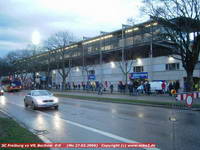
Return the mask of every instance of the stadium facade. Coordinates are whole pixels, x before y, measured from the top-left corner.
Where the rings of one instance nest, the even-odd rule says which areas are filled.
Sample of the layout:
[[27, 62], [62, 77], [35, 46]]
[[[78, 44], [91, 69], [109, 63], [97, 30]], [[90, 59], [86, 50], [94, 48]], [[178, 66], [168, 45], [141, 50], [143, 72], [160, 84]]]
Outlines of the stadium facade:
[[[89, 81], [94, 82], [98, 81], [107, 85], [108, 84], [112, 83], [116, 89], [118, 82], [120, 81], [124, 83], [135, 80], [144, 81], [142, 80], [157, 81], [164, 80], [168, 82], [175, 81], [179, 81], [181, 88], [184, 88], [184, 81], [186, 77], [186, 73], [180, 60], [174, 59], [172, 53], [170, 53], [170, 42], [166, 39], [161, 38], [160, 34], [164, 32], [163, 27], [154, 21], [148, 21], [144, 23], [132, 26], [122, 25], [122, 29], [108, 33], [104, 33], [99, 36], [80, 41], [76, 43], [71, 44], [65, 48], [66, 52], [65, 56], [66, 62], [70, 61], [71, 69], [65, 83], [76, 84], [76, 85], [85, 83]], [[62, 85], [62, 80], [61, 76], [58, 72], [58, 69], [55, 64], [57, 58], [53, 56], [59, 49], [50, 52], [46, 52], [38, 55], [36, 59], [46, 62], [48, 57], [50, 60], [51, 80], [53, 84]], [[199, 84], [200, 69], [200, 65], [197, 63], [194, 73], [194, 82]], [[69, 67], [66, 63], [66, 68]], [[40, 74], [42, 75], [42, 69]]]

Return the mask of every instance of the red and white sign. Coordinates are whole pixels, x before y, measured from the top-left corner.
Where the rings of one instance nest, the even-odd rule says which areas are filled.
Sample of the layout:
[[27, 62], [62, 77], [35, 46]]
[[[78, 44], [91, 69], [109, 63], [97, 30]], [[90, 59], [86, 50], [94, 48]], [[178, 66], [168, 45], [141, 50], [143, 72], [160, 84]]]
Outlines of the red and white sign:
[[179, 101], [186, 101], [187, 106], [190, 107], [191, 107], [193, 103], [193, 99], [194, 100], [198, 98], [200, 98], [200, 92], [194, 92], [192, 93], [178, 93], [176, 97], [176, 100]]
[[188, 95], [191, 95], [193, 99], [195, 99], [200, 98], [200, 92], [196, 92], [192, 93], [183, 93], [177, 94], [176, 99], [176, 100], [181, 101], [183, 101], [187, 99]]
[[183, 100], [186, 100], [187, 96], [187, 94], [183, 94]]
[[191, 107], [193, 102], [193, 96], [192, 98], [193, 95], [192, 94], [188, 94], [186, 99], [186, 103], [188, 107]]

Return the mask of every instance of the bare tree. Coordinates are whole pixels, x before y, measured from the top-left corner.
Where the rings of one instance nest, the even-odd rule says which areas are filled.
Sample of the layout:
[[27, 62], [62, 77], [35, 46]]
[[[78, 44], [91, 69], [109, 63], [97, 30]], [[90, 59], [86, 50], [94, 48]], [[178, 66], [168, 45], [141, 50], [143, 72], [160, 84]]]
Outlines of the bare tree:
[[47, 54], [47, 62], [46, 60], [47, 64], [47, 68], [46, 72], [47, 80], [47, 85], [51, 84], [50, 83], [50, 74], [53, 68], [53, 66], [51, 64], [53, 58], [51, 57], [54, 57], [53, 52], [53, 48], [52, 50], [51, 44], [48, 43], [51, 41], [48, 40], [44, 42], [44, 52], [48, 53]]
[[131, 71], [132, 71], [133, 67], [133, 60], [125, 60], [123, 64], [123, 62], [118, 62], [119, 67], [121, 70], [125, 78], [125, 82], [127, 86], [128, 79], [128, 76]]
[[15, 70], [13, 65], [5, 58], [0, 58], [0, 71], [1, 69], [0, 73], [0, 77], [3, 76], [11, 75]]
[[126, 21], [127, 24], [130, 25], [134, 25], [135, 23], [135, 19], [131, 17], [129, 17]]
[[198, 61], [200, 49], [200, 4], [199, 0], [144, 0], [145, 7], [143, 9], [144, 12], [149, 15], [152, 19], [157, 21], [163, 26], [164, 32], [161, 36], [171, 41], [173, 44], [168, 45], [169, 50], [173, 54], [175, 58], [181, 60], [184, 68], [187, 74], [186, 81], [186, 91], [193, 91], [193, 73], [196, 65]]
[[23, 74], [27, 73], [28, 67], [29, 67], [27, 62], [25, 63], [26, 62], [22, 62], [18, 63], [19, 61], [24, 59], [25, 58], [30, 57], [32, 55], [32, 51], [26, 50], [27, 49], [22, 49], [20, 50], [16, 50], [9, 52], [5, 58], [10, 64], [11, 65], [13, 66], [13, 71], [12, 69], [13, 74], [17, 75], [18, 78], [18, 76], [22, 77], [22, 79], [24, 78]]
[[55, 61], [58, 71], [58, 72], [62, 78], [62, 89], [64, 89], [64, 86], [66, 82], [66, 78], [67, 78], [71, 70], [71, 61], [70, 57], [71, 51], [65, 48], [71, 43], [71, 42], [75, 40], [75, 38], [71, 32], [66, 31], [64, 32], [59, 32], [52, 35], [46, 42], [49, 50], [55, 50], [54, 56]]
[[34, 81], [35, 80], [35, 76], [36, 72], [40, 71], [41, 70], [42, 62], [39, 58], [36, 54], [40, 53], [38, 52], [36, 47], [35, 46], [31, 46], [29, 47], [25, 50], [24, 51], [22, 54], [23, 56], [22, 60], [25, 59], [25, 61], [23, 62], [21, 62], [17, 65], [22, 68], [21, 69], [20, 75], [21, 79], [25, 81], [28, 73], [33, 73], [34, 77]]

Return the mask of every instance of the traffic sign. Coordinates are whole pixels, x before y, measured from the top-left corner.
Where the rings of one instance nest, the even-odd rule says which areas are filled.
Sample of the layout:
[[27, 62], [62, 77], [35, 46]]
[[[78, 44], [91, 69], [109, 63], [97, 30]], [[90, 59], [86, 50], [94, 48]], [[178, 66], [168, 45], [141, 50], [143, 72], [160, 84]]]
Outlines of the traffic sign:
[[186, 98], [186, 103], [188, 107], [191, 107], [193, 102], [192, 94], [188, 94]]

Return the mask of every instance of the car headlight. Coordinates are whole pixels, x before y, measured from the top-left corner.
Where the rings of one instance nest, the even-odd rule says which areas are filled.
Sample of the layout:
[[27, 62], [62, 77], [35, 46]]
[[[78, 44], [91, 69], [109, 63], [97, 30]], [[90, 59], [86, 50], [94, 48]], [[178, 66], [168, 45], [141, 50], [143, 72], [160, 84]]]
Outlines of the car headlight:
[[54, 98], [54, 102], [58, 103], [59, 102], [58, 98]]
[[43, 101], [41, 100], [37, 100], [35, 101], [39, 104], [43, 104]]

